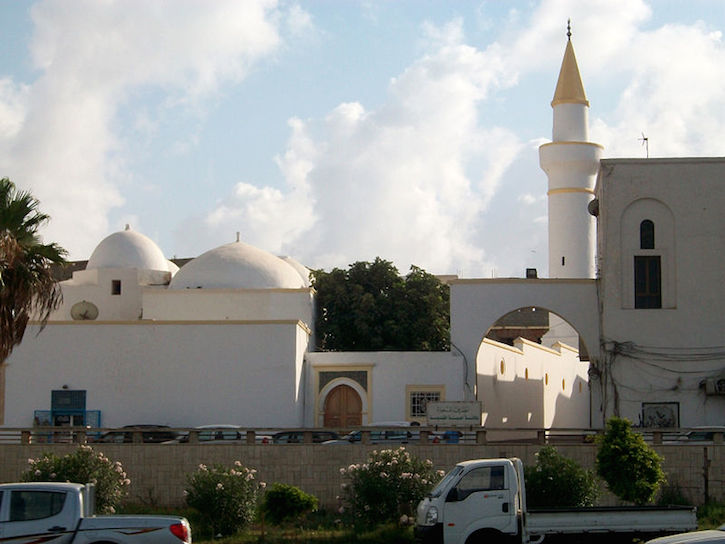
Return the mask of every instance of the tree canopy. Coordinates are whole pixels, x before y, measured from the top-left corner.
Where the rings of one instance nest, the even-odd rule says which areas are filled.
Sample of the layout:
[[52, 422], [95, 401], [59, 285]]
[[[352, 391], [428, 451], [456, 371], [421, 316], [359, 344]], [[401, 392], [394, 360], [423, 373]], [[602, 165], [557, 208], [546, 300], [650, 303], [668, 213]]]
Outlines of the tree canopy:
[[38, 211], [39, 202], [30, 193], [18, 190], [13, 182], [3, 177], [0, 181], [0, 363], [7, 358], [15, 346], [21, 343], [28, 321], [36, 318], [44, 325], [52, 311], [58, 307], [62, 300], [60, 288], [51, 273], [50, 265], [54, 263], [64, 264], [66, 251], [55, 243], [43, 244], [37, 230], [49, 220], [49, 216]]
[[663, 459], [644, 440], [641, 434], [636, 433], [627, 419], [612, 416], [607, 422], [605, 433], [598, 437], [598, 450], [596, 462], [597, 472], [615, 495], [621, 499], [640, 505], [653, 501], [660, 487], [667, 480], [661, 466]]
[[413, 351], [437, 351], [450, 349], [449, 287], [436, 277], [415, 266], [403, 278], [392, 263], [378, 257], [372, 263], [361, 261], [351, 264], [347, 270], [336, 268], [329, 272], [318, 270], [312, 272], [312, 283], [317, 292], [317, 315], [316, 322], [318, 349], [330, 351], [377, 351], [390, 350]]

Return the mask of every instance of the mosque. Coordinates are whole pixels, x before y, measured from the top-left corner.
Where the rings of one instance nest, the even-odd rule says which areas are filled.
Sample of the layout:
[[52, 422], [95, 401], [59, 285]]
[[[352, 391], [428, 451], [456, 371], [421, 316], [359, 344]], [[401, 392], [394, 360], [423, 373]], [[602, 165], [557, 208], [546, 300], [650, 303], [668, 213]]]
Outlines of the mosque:
[[[315, 293], [309, 283], [309, 271], [293, 258], [276, 256], [238, 240], [177, 265], [166, 258], [153, 240], [129, 228], [102, 239], [86, 263], [62, 283], [63, 303], [39, 335], [37, 323], [29, 326], [23, 341], [0, 368], [0, 426], [28, 427], [34, 424], [116, 426], [153, 423], [181, 427], [229, 423], [250, 427], [348, 427], [386, 421], [427, 422], [429, 403], [459, 401], [480, 406], [480, 423], [489, 428], [600, 428], [608, 416], [621, 415], [644, 427], [687, 427], [725, 424], [725, 354], [721, 257], [725, 256], [725, 218], [721, 212], [725, 197], [725, 158], [602, 159], [603, 147], [588, 140], [588, 102], [569, 35], [554, 96], [552, 141], [540, 147], [540, 163], [548, 178], [549, 278], [538, 278], [534, 270], [522, 279], [451, 279], [451, 352], [315, 352]], [[510, 316], [536, 313], [545, 316], [541, 343], [518, 336], [507, 344], [490, 338], [489, 331]]]

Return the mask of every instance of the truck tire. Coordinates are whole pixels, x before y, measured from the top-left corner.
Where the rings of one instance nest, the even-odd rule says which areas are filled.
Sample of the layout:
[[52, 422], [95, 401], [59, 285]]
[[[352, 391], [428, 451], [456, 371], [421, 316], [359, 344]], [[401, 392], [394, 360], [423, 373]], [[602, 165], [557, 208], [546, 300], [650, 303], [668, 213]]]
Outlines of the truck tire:
[[511, 541], [510, 537], [497, 531], [488, 529], [489, 530], [480, 530], [473, 533], [466, 539], [466, 544], [507, 544]]

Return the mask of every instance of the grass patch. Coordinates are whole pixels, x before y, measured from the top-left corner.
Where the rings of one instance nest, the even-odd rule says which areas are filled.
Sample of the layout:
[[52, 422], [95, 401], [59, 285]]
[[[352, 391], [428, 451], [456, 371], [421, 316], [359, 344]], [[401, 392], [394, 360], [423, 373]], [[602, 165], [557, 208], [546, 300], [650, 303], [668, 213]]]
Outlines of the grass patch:
[[195, 544], [255, 544], [259, 543], [272, 544], [412, 544], [414, 540], [412, 528], [385, 525], [362, 533], [356, 533], [349, 529], [323, 530], [270, 528], [263, 532], [258, 527], [235, 536], [212, 540], [202, 540], [194, 539]]
[[697, 508], [698, 526], [699, 529], [713, 529], [725, 524], [725, 503], [712, 501], [700, 506]]

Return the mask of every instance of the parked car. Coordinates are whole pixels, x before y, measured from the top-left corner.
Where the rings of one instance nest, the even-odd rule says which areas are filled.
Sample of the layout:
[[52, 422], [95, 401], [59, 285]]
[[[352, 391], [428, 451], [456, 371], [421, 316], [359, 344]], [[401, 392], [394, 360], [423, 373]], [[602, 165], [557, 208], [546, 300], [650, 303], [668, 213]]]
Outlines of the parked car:
[[178, 433], [170, 430], [168, 426], [162, 425], [139, 424], [137, 425], [127, 425], [121, 428], [130, 430], [107, 431], [93, 441], [103, 443], [133, 443], [133, 430], [142, 430], [142, 442], [147, 443], [161, 443], [175, 441], [178, 437]]
[[716, 529], [710, 530], [697, 531], [682, 533], [656, 538], [648, 541], [646, 544], [725, 544], [725, 524]]
[[[283, 431], [275, 433], [272, 437], [272, 443], [277, 444], [304, 443], [304, 431]], [[337, 440], [340, 438], [337, 432], [331, 431], [312, 431], [312, 443], [321, 443], [333, 440]]]
[[694, 427], [691, 431], [687, 433], [687, 440], [689, 441], [708, 442], [712, 443], [714, 439], [714, 434], [717, 432], [721, 433], [725, 433], [725, 427], [719, 426], [703, 426], [701, 427]]
[[[198, 442], [203, 443], [214, 443], [234, 441], [239, 442], [244, 442], [246, 438], [245, 430], [238, 426], [227, 424], [219, 424], [217, 425], [208, 425], [200, 426], [195, 428], [198, 432]], [[174, 441], [181, 443], [188, 443], [190, 439], [189, 433], [184, 433]]]

